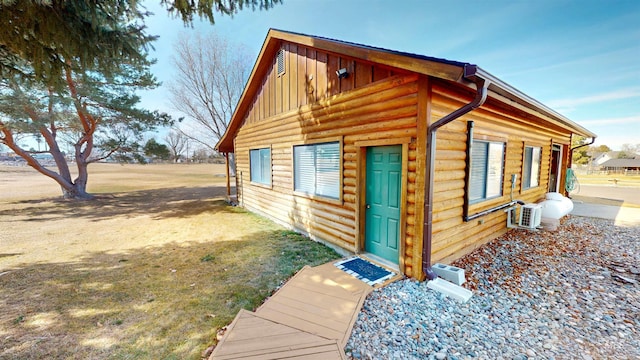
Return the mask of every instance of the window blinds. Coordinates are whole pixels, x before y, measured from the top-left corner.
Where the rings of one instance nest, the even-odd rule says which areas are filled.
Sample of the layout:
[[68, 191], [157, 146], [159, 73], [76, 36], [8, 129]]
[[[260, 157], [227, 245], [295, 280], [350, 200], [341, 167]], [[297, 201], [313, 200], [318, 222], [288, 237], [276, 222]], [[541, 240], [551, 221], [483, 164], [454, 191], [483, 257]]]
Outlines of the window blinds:
[[294, 190], [300, 192], [312, 195], [317, 195], [337, 199], [340, 197], [340, 147], [338, 142], [317, 144], [294, 146]]

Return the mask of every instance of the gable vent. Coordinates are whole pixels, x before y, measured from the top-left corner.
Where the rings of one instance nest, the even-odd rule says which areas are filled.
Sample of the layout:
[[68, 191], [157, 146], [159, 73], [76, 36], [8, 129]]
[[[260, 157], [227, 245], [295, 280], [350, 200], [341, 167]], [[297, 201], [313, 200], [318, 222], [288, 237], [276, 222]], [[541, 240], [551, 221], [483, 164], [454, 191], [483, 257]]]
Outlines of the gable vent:
[[278, 76], [283, 75], [285, 72], [285, 54], [284, 49], [280, 49], [277, 54], [277, 72]]

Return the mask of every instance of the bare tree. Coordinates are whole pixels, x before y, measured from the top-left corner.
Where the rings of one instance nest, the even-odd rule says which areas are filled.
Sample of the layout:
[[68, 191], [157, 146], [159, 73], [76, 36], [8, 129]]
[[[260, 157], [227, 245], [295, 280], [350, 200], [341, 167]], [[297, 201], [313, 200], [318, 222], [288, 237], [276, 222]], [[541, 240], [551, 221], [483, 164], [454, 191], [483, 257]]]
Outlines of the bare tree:
[[174, 162], [178, 162], [180, 158], [187, 145], [188, 139], [179, 129], [172, 129], [165, 138], [165, 140], [168, 145], [171, 152], [171, 156]]
[[622, 156], [624, 158], [634, 158], [639, 155], [640, 155], [640, 143], [638, 144], [634, 144], [626, 143], [621, 146], [621, 151], [618, 157]]
[[[182, 125], [181, 130], [185, 136], [211, 150], [215, 151], [215, 145], [225, 132], [236, 105], [240, 97], [251, 68], [251, 63], [245, 47], [230, 43], [224, 38], [214, 33], [203, 35], [197, 34], [191, 37], [182, 34], [174, 46], [175, 53], [174, 64], [177, 71], [174, 81], [168, 86], [172, 95], [171, 100], [173, 107], [187, 116]], [[232, 165], [230, 170], [236, 169], [231, 156]]]

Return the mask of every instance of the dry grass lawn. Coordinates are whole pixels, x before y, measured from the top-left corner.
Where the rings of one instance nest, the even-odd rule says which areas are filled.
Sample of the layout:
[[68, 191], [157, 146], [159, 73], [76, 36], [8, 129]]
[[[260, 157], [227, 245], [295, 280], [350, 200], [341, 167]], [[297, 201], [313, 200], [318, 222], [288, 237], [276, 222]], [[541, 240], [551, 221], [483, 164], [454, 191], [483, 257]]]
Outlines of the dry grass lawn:
[[263, 219], [224, 204], [225, 185], [222, 165], [134, 165], [98, 164], [90, 166], [89, 192], [100, 195], [95, 201], [73, 202], [59, 200], [60, 191], [54, 182], [28, 168], [0, 166], [0, 310], [0, 359], [197, 359], [205, 348], [213, 343], [217, 329], [229, 323], [240, 308], [253, 309], [283, 281], [305, 264], [320, 264], [338, 256], [332, 251]]
[[592, 174], [588, 175], [584, 174], [578, 174], [576, 175], [581, 185], [582, 184], [587, 185], [613, 185], [613, 179], [617, 179], [619, 185], [623, 186], [636, 187], [640, 187], [640, 175], [608, 174], [610, 175], [600, 174]]

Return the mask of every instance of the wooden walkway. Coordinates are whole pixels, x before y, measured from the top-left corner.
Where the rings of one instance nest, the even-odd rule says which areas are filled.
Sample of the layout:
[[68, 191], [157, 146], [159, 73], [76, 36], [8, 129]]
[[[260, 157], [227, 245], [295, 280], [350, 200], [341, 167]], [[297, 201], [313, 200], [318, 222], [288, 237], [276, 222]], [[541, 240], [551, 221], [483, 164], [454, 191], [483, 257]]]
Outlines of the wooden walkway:
[[365, 298], [374, 288], [336, 268], [331, 262], [317, 267], [304, 267], [254, 313], [244, 310], [240, 311], [211, 355], [209, 360], [226, 359], [344, 359], [345, 355], [343, 350]]
[[336, 340], [331, 340], [310, 334], [300, 330], [265, 319], [253, 313], [242, 309], [228, 329], [225, 337], [217, 346], [209, 359], [278, 359], [287, 358], [310, 359], [344, 359], [344, 354]]

